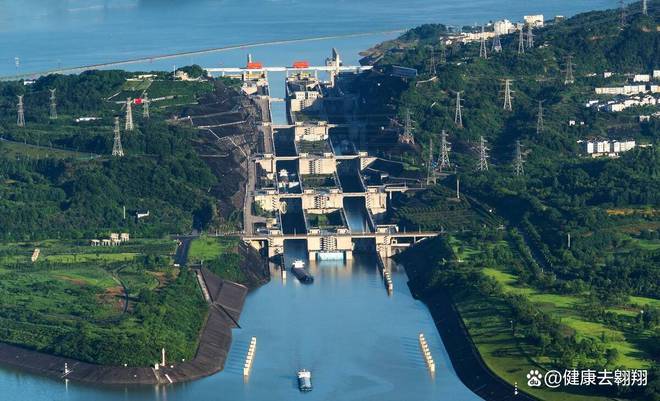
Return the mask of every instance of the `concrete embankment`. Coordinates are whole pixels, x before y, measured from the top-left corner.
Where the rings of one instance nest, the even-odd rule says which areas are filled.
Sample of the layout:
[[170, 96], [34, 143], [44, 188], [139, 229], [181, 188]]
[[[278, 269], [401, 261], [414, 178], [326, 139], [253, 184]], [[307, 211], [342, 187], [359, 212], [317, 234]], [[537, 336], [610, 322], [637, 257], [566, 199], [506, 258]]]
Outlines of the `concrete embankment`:
[[[466, 328], [452, 298], [450, 289], [438, 290], [432, 292], [424, 290], [432, 266], [437, 266], [438, 262], [444, 256], [438, 250], [445, 247], [440, 242], [442, 238], [438, 237], [414, 247], [397, 257], [397, 261], [403, 264], [410, 279], [409, 286], [413, 295], [425, 303], [429, 309], [458, 377], [474, 393], [486, 400], [502, 400], [533, 401], [538, 399], [520, 391], [514, 396], [514, 386], [497, 376], [487, 367]], [[522, 376], [520, 385], [524, 379]]]
[[[197, 352], [193, 360], [160, 366], [157, 370], [152, 367], [134, 367], [102, 366], [30, 350], [6, 344], [0, 344], [0, 364], [18, 368], [29, 372], [56, 378], [66, 378], [70, 380], [95, 384], [118, 385], [136, 384], [151, 385], [189, 381], [213, 374], [223, 369], [232, 339], [232, 330], [239, 320], [248, 290], [245, 286], [221, 279], [206, 269], [202, 269], [202, 276], [207, 286], [212, 301], [207, 320], [202, 331]], [[64, 370], [65, 363], [69, 370], [66, 375]]]

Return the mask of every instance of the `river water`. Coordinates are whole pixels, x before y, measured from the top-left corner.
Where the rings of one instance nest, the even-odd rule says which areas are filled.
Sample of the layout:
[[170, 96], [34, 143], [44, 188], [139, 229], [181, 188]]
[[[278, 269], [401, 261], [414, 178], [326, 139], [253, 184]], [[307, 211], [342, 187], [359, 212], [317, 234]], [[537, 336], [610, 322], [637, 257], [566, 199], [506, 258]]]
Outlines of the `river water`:
[[[271, 282], [249, 295], [223, 372], [196, 382], [160, 387], [98, 388], [54, 380], [0, 368], [0, 399], [21, 401], [156, 400], [292, 400], [304, 397], [308, 400], [474, 400], [479, 399], [459, 382], [426, 306], [412, 298], [406, 285], [407, 277], [402, 267], [392, 263], [394, 293], [388, 297], [373, 256], [357, 255], [353, 262], [308, 262], [316, 281], [311, 286], [300, 285], [290, 272], [286, 282], [274, 268]], [[426, 22], [443, 22], [453, 26], [504, 18], [519, 20], [523, 14], [569, 15], [585, 10], [615, 5], [611, 0], [558, 0], [554, 1], [504, 0], [398, 0], [325, 1], [313, 0], [104, 0], [3, 0], [0, 18], [0, 75], [6, 75], [237, 44], [408, 28]], [[307, 59], [313, 64], [321, 64], [335, 46], [348, 64], [357, 62], [359, 51], [396, 34], [376, 34], [365, 36], [250, 48], [255, 59], [269, 65], [289, 65], [292, 60]], [[194, 62], [206, 66], [235, 66], [244, 64], [246, 50], [238, 50], [125, 67], [131, 69], [171, 69], [173, 64], [184, 65]], [[417, 341], [418, 332], [424, 332], [437, 365], [437, 374], [431, 377], [426, 368]], [[300, 395], [295, 384], [295, 371], [305, 367], [313, 372], [314, 392]], [[258, 337], [256, 357], [249, 381], [245, 382], [241, 371], [251, 336]], [[304, 241], [287, 241], [286, 248], [287, 266], [296, 258], [306, 258]], [[272, 76], [271, 83], [274, 97], [283, 95], [283, 77]], [[283, 104], [274, 104], [275, 121], [283, 122]]]

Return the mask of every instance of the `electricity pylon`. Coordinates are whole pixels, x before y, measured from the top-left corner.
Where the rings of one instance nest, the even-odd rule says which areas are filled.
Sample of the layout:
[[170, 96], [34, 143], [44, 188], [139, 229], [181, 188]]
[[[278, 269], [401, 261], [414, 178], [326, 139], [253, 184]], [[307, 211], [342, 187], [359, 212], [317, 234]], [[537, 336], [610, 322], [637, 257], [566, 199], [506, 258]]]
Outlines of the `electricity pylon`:
[[134, 128], [132, 112], [132, 104], [133, 102], [131, 98], [127, 98], [126, 103], [126, 111], [125, 130], [128, 131], [132, 131]]
[[620, 28], [623, 29], [625, 28], [626, 22], [626, 15], [625, 4], [624, 0], [619, 0], [620, 8]]
[[142, 100], [143, 110], [143, 118], [148, 119], [150, 118], [149, 109], [149, 104], [150, 102], [148, 98], [148, 94], [146, 92]]
[[646, 16], [648, 16], [648, 7], [647, 0], [643, 0], [642, 3], [642, 14]]
[[543, 101], [539, 101], [538, 103], [538, 107], [537, 124], [536, 131], [537, 135], [542, 133], [544, 129], [543, 108]]
[[409, 109], [406, 109], [405, 118], [404, 129], [403, 133], [399, 136], [398, 140], [400, 143], [413, 144], [415, 143], [413, 134], [412, 133], [413, 128], [412, 126], [412, 122]]
[[112, 156], [117, 157], [123, 157], [124, 155], [123, 146], [122, 148], [120, 133], [119, 117], [115, 117], [114, 134], [114, 139], [112, 152]]
[[54, 89], [49, 89], [50, 93], [50, 113], [49, 118], [52, 119], [57, 119], [56, 101], [56, 97], [55, 95], [56, 89], [52, 88]]
[[25, 127], [24, 106], [23, 101], [24, 95], [18, 95], [18, 102], [17, 107], [18, 111], [17, 118], [17, 126], [20, 127]]
[[483, 26], [482, 27], [481, 31], [480, 46], [480, 50], [479, 57], [483, 59], [487, 59], [488, 58], [487, 51], [485, 36], [485, 30]]
[[428, 64], [428, 71], [430, 76], [436, 76], [437, 71], [436, 70], [435, 50], [432, 46]]
[[456, 96], [456, 100], [455, 121], [455, 125], [460, 128], [463, 128], [462, 109], [461, 98], [460, 94], [462, 93], [457, 91]]
[[435, 171], [433, 165], [433, 143], [432, 138], [429, 138], [429, 157], [427, 163], [427, 185], [431, 185], [431, 182], [436, 183], [435, 175]]
[[482, 135], [480, 138], [479, 153], [479, 163], [477, 169], [479, 171], [488, 171], [488, 160], [487, 162], [488, 157], [486, 143], [486, 142]]
[[525, 44], [524, 31], [524, 27], [521, 27], [520, 29], [518, 45], [518, 54], [521, 55], [525, 53]]
[[512, 111], [512, 93], [511, 86], [512, 80], [510, 79], [505, 79], [504, 82], [504, 100], [503, 109], [506, 111]]
[[452, 167], [449, 158], [450, 144], [447, 139], [448, 135], [444, 129], [441, 135], [441, 147], [440, 162], [439, 166], [441, 171], [444, 169]]
[[521, 145], [519, 140], [517, 140], [516, 143], [515, 153], [514, 166], [514, 172], [516, 176], [520, 176], [524, 175], [524, 167], [523, 163], [524, 163], [521, 149]]
[[534, 46], [534, 36], [532, 28], [532, 24], [528, 26], [527, 39], [527, 48], [532, 49]]
[[564, 83], [565, 85], [572, 84], [575, 82], [574, 76], [573, 69], [572, 55], [568, 55], [564, 58], [566, 59], [566, 64], [565, 79]]
[[492, 52], [499, 53], [502, 51], [502, 47], [499, 33], [496, 32], [496, 34], [493, 40], [492, 48]]

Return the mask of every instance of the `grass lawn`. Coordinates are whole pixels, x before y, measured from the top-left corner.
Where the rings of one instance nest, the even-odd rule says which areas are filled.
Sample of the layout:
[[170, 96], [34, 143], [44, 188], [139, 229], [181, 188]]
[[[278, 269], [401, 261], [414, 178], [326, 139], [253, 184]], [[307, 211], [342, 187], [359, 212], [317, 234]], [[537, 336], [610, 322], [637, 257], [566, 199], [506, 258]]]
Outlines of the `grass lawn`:
[[241, 283], [245, 282], [246, 278], [245, 274], [240, 265], [241, 258], [237, 249], [240, 239], [231, 237], [209, 237], [203, 236], [194, 240], [191, 244], [188, 258], [190, 262], [194, 264], [203, 261], [204, 265], [221, 278]]
[[[495, 279], [503, 286], [506, 292], [524, 295], [541, 310], [553, 317], [559, 318], [561, 322], [575, 331], [577, 338], [588, 338], [600, 339], [604, 336], [606, 340], [604, 344], [605, 348], [616, 348], [620, 354], [618, 362], [627, 368], [648, 368], [651, 363], [650, 358], [632, 342], [627, 339], [625, 333], [600, 323], [587, 320], [580, 312], [580, 307], [583, 302], [579, 296], [542, 293], [532, 288], [515, 285], [516, 279], [514, 275], [492, 268], [484, 268], [483, 273]], [[619, 309], [613, 309], [616, 313]]]

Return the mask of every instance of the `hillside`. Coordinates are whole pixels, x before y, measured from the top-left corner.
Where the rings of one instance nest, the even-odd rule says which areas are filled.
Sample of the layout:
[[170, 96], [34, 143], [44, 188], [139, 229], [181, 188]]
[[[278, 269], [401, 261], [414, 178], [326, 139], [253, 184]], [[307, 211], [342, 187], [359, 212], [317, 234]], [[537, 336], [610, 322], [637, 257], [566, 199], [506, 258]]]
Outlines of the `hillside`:
[[[641, 14], [639, 2], [626, 7], [625, 26], [620, 27], [620, 10], [593, 11], [535, 29], [532, 46], [524, 28], [524, 53], [519, 53], [519, 32], [501, 36], [502, 52], [493, 51], [492, 32], [486, 42], [487, 58], [480, 57], [480, 40], [463, 43], [443, 25], [424, 25], [367, 52], [364, 62], [375, 62], [374, 71], [363, 75], [355, 84], [360, 93], [361, 115], [368, 121], [369, 149], [403, 161], [410, 172], [417, 171], [420, 181], [425, 181], [429, 161], [441, 187], [452, 190], [458, 177], [465, 197], [484, 205], [492, 216], [479, 230], [451, 230], [429, 270], [413, 279], [432, 308], [434, 292], [450, 290], [473, 340], [489, 368], [509, 382], [521, 381], [531, 362], [545, 370], [584, 367], [616, 369], [649, 368], [653, 384], [644, 389], [618, 389], [543, 391], [524, 388], [543, 400], [596, 400], [609, 395], [642, 400], [657, 399], [660, 283], [660, 170], [658, 106], [648, 104], [610, 112], [606, 105], [656, 95], [650, 88], [659, 82], [635, 83], [634, 76], [660, 69], [660, 6], [650, 1], [648, 17]], [[436, 199], [432, 210], [445, 210], [432, 216], [428, 205], [418, 202], [425, 195], [417, 195], [400, 204], [397, 217], [411, 228], [436, 226], [466, 213], [463, 209], [452, 214], [452, 195], [446, 195], [444, 209]], [[635, 141], [635, 149], [609, 157], [592, 158], [586, 153], [584, 141]], [[619, 95], [596, 94], [596, 87], [619, 87], [644, 84], [646, 93]], [[439, 170], [441, 131], [449, 133], [451, 167]], [[414, 144], [397, 141], [408, 111], [412, 121]], [[417, 77], [402, 78], [393, 74], [393, 65], [417, 69]], [[480, 138], [484, 137], [487, 168], [479, 172]], [[504, 91], [507, 78], [512, 90], [512, 108], [506, 111]], [[462, 124], [456, 122], [456, 94], [460, 91]], [[521, 159], [523, 169], [516, 175], [515, 162]], [[516, 141], [520, 143], [520, 158], [516, 154]], [[429, 61], [436, 59], [435, 75]], [[430, 194], [442, 193], [431, 187]]]

